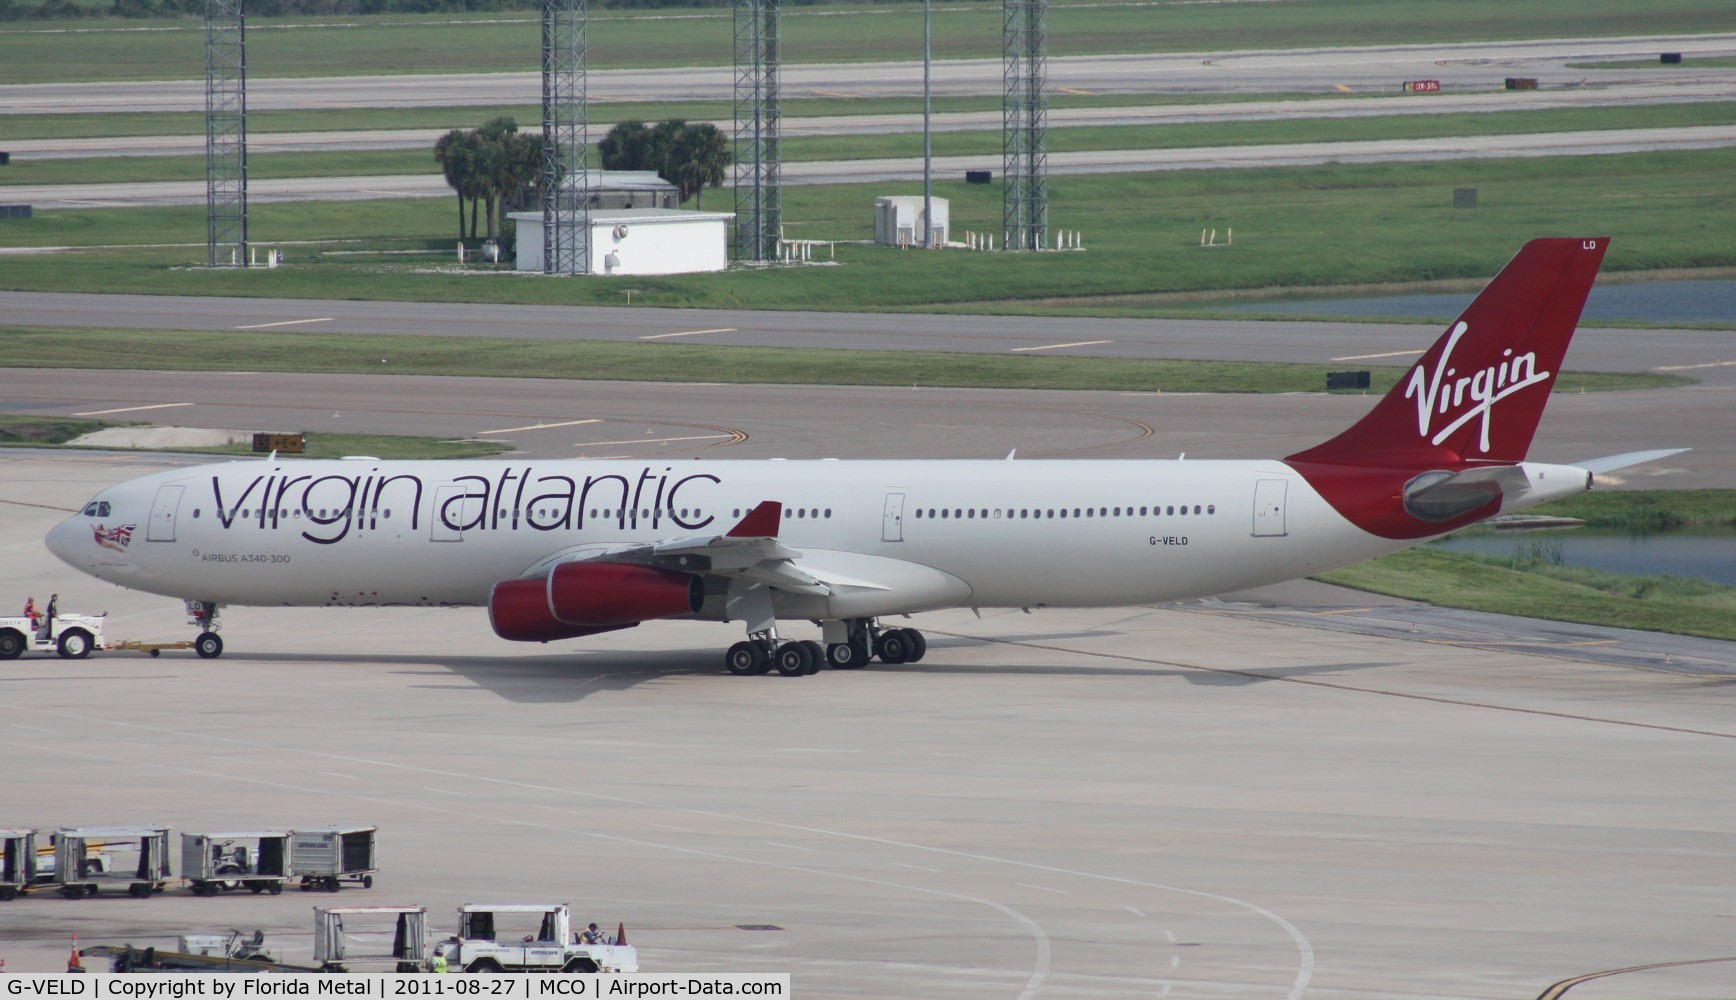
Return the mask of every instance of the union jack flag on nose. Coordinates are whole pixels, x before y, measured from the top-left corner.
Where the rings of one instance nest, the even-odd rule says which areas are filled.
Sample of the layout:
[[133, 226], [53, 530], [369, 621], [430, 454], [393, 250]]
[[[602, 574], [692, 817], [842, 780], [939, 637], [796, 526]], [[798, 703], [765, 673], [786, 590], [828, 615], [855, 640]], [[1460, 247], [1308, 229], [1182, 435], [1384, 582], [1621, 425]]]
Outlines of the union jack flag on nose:
[[128, 547], [133, 532], [137, 524], [129, 524], [117, 527], [111, 530], [105, 530], [104, 526], [100, 524], [93, 528], [94, 537], [97, 544], [104, 547], [122, 551]]

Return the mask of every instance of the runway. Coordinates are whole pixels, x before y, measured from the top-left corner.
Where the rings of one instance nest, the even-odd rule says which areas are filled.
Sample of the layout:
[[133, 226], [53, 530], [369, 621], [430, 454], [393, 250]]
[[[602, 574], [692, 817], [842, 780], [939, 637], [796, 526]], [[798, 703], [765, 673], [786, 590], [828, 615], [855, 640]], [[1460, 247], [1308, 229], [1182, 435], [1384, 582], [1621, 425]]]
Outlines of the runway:
[[[1346, 98], [1338, 100], [1256, 100], [1207, 104], [1160, 104], [1120, 107], [1052, 107], [1046, 112], [1049, 128], [1117, 127], [1300, 119], [1346, 119], [1396, 115], [1433, 115], [1659, 104], [1698, 103], [1736, 99], [1736, 73], [1728, 81], [1633, 83], [1548, 91], [1541, 90]], [[204, 136], [180, 135], [10, 140], [5, 144], [17, 162], [88, 157], [204, 155]], [[273, 132], [249, 131], [249, 153], [370, 151], [431, 148], [446, 129], [349, 130], [345, 131]], [[906, 134], [923, 130], [920, 113], [784, 117], [781, 122], [782, 137]], [[1003, 121], [1002, 112], [942, 112], [932, 115], [933, 132], [998, 131]], [[593, 134], [604, 134], [616, 124], [600, 104], [587, 124]], [[733, 121], [722, 119], [705, 122], [724, 131], [733, 129]]]
[[[1693, 58], [1736, 53], [1736, 34], [1722, 33], [1441, 44], [1049, 57], [1048, 81], [1055, 89], [1107, 93], [1339, 93], [1344, 89], [1396, 93], [1404, 80], [1436, 79], [1447, 89], [1501, 89], [1507, 76], [1536, 77], [1543, 88], [1588, 84], [1641, 83], [1664, 89], [1679, 83], [1730, 83], [1736, 70], [1694, 67]], [[540, 75], [535, 72], [511, 72], [305, 78], [249, 78], [249, 111], [301, 108], [491, 106], [540, 103]], [[0, 114], [69, 114], [111, 111], [203, 111], [204, 81], [188, 79], [131, 83], [41, 83], [0, 85]], [[787, 100], [808, 96], [890, 97], [922, 94], [922, 62], [802, 63], [799, 51], [784, 51], [780, 90]], [[724, 65], [643, 69], [591, 69], [586, 76], [590, 102], [724, 100], [732, 93], [733, 69]], [[1003, 80], [1000, 59], [935, 60], [931, 92], [938, 97], [999, 94]], [[1659, 51], [1682, 51], [1688, 63], [1673, 70], [1591, 69], [1571, 64], [1657, 58]], [[534, 22], [527, 22], [527, 40], [535, 38]]]
[[[1693, 673], [1587, 663], [1550, 641], [1485, 647], [1312, 628], [1310, 622], [1354, 617], [1363, 597], [1316, 590], [1288, 616], [1262, 615], [1259, 599], [1108, 611], [922, 615], [934, 643], [923, 664], [793, 679], [726, 677], [715, 663], [729, 628], [671, 622], [553, 647], [517, 648], [493, 639], [478, 611], [231, 610], [222, 660], [113, 654], [85, 661], [30, 659], [0, 664], [8, 826], [160, 821], [186, 832], [259, 825], [378, 824], [382, 875], [373, 890], [197, 899], [178, 889], [144, 902], [120, 896], [70, 902], [49, 893], [0, 904], [0, 937], [9, 972], [58, 971], [70, 940], [168, 946], [179, 931], [258, 927], [282, 958], [308, 959], [314, 905], [425, 904], [438, 936], [463, 902], [566, 900], [584, 920], [625, 924], [647, 971], [789, 971], [799, 997], [1519, 998], [1575, 973], [1727, 953], [1736, 781], [1729, 767], [1731, 667]], [[46, 527], [104, 483], [151, 470], [150, 458], [0, 453], [0, 550], [11, 586], [59, 591], [64, 609], [108, 610], [112, 638], [181, 638], [179, 605], [98, 585], [60, 565], [39, 546]], [[1720, 995], [1729, 966], [1706, 965], [1611, 981], [1626, 996]]]

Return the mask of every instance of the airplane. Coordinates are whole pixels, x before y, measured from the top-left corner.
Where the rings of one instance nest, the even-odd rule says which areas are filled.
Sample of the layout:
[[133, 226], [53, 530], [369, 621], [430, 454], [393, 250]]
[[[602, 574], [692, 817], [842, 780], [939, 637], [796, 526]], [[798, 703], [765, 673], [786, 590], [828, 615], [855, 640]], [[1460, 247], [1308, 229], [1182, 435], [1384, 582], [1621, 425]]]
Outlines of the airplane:
[[[1489, 518], [1590, 489], [1596, 475], [1674, 454], [1674, 450], [1637, 452], [1563, 466], [1527, 461], [1527, 452], [1608, 240], [1536, 239], [1525, 246], [1365, 417], [1324, 443], [1278, 460], [1208, 460], [632, 461], [546, 460], [426, 461], [247, 459], [162, 472], [105, 489], [47, 534], [46, 546], [69, 565], [105, 581], [187, 601], [201, 657], [221, 655], [218, 613], [223, 606], [482, 606], [501, 639], [538, 643], [580, 638], [664, 618], [743, 622], [747, 635], [724, 656], [729, 673], [801, 676], [821, 669], [919, 662], [928, 646], [920, 630], [883, 625], [885, 618], [953, 608], [1109, 607], [1196, 598], [1297, 578], [1401, 550]], [[805, 619], [819, 623], [824, 644], [785, 637], [778, 622]]]

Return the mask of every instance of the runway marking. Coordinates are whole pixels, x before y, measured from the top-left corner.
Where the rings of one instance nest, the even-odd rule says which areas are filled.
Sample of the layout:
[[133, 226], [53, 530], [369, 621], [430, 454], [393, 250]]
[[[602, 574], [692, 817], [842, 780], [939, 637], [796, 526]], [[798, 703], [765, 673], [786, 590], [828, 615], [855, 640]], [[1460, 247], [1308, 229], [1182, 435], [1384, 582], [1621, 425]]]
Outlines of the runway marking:
[[334, 317], [325, 317], [323, 318], [315, 318], [275, 322], [242, 326], [238, 326], [232, 329], [239, 330], [252, 330], [318, 323], [332, 322]]
[[[1087, 651], [1035, 642], [1003, 639], [930, 629], [933, 634], [973, 641], [1049, 651], [1078, 654], [1145, 665], [1165, 667], [1246, 678], [1251, 680], [1294, 684], [1438, 704], [1619, 726], [1644, 730], [1668, 732], [1736, 740], [1736, 733], [1706, 730], [1532, 708], [1526, 708], [1414, 693], [1401, 692], [1305, 677], [1259, 673], [1255, 671], [1097, 651]], [[1451, 645], [1456, 644], [1440, 640], [1421, 639], [1420, 641]], [[1223, 613], [1203, 610], [1195, 613]]]
[[552, 423], [543, 423], [511, 428], [481, 431], [476, 435], [501, 434], [557, 428], [602, 422], [600, 417], [583, 419]]
[[689, 828], [685, 828], [654, 822], [647, 825], [671, 831], [691, 834], [697, 832]]
[[1419, 355], [1424, 352], [1420, 350], [1404, 350], [1391, 352], [1351, 356], [1335, 357], [1329, 360], [1337, 362], [1361, 360], [1368, 360], [1411, 355]]
[[130, 412], [192, 406], [197, 404], [190, 402], [183, 402], [179, 403], [172, 403], [145, 405], [75, 413], [74, 416], [85, 417]]
[[1037, 890], [1059, 894], [1067, 894], [1067, 890], [1021, 882], [1015, 884], [1020, 886]]
[[643, 336], [637, 339], [644, 340], [652, 340], [729, 332], [736, 332], [738, 328], [716, 328]]
[[575, 442], [574, 447], [590, 447], [660, 443], [701, 440], [723, 439], [737, 436], [728, 434], [707, 435], [655, 438], [592, 442]]
[[799, 850], [810, 853], [817, 853], [816, 849], [784, 843], [767, 841], [767, 843], [772, 846], [787, 849]]
[[898, 862], [888, 862], [889, 866], [931, 873], [940, 873], [939, 869]]
[[346, 780], [359, 780], [356, 776], [342, 773], [326, 771], [318, 771], [314, 773]]
[[1587, 974], [1558, 982], [1547, 988], [1539, 995], [1538, 1000], [1556, 1000], [1574, 986], [1589, 981], [1625, 973], [1684, 966], [1728, 962], [1736, 962], [1736, 957], [1723, 957], [1718, 958], [1667, 962], [1627, 967]]
[[1074, 95], [1089, 96], [1096, 96], [1095, 92], [1078, 88], [1057, 88], [1057, 92]]
[[1656, 367], [1652, 370], [1661, 372], [1690, 370], [1708, 368], [1736, 366], [1736, 360], [1726, 360], [1714, 362], [1686, 365], [1664, 366]]
[[1176, 942], [1176, 937], [1173, 931], [1166, 929], [1164, 932], [1167, 942], [1173, 944]]
[[1147, 916], [1143, 912], [1131, 906], [1124, 906], [1124, 909], [1138, 917], [1144, 918]]
[[1096, 340], [1089, 341], [1010, 349], [1013, 353], [1022, 352], [1041, 351], [1076, 347], [1100, 345], [1113, 343], [1113, 340]]
[[[1274, 912], [1241, 899], [1198, 890], [941, 847], [703, 809], [538, 784], [486, 774], [467, 774], [420, 765], [384, 761], [296, 747], [275, 747], [310, 757], [348, 761], [474, 783], [490, 784], [599, 801], [683, 811], [693, 814], [1056, 874], [1170, 892], [1219, 901], [1251, 911], [1281, 927], [1299, 949], [1300, 963], [1286, 1000], [1302, 1000], [1316, 964], [1311, 944], [1291, 922]], [[922, 886], [890, 882], [866, 876], [768, 861], [596, 832], [589, 827], [557, 827], [521, 820], [502, 821], [534, 829], [549, 829], [612, 843], [653, 848], [674, 853], [766, 867], [972, 902], [997, 910], [1024, 926], [1037, 944], [1033, 967], [1018, 1000], [1036, 997], [1051, 965], [1052, 943], [1045, 931], [1025, 914], [996, 901]], [[192, 733], [139, 723], [104, 720], [113, 726], [242, 745], [264, 746], [235, 738]], [[372, 795], [338, 792], [365, 802], [385, 802], [452, 816], [469, 815], [415, 800], [395, 801]], [[247, 775], [230, 776], [233, 780], [306, 792], [328, 792]], [[127, 761], [148, 768], [211, 777], [206, 771], [174, 765]], [[117, 758], [56, 746], [55, 752], [114, 762]], [[586, 815], [582, 810], [538, 804], [535, 808], [571, 815]], [[43, 709], [23, 708], [23, 712], [56, 718], [71, 716]], [[1226, 673], [1246, 673], [1218, 668], [1194, 667]], [[1139, 659], [1134, 657], [1098, 654], [1121, 659]], [[1007, 643], [1042, 648], [1039, 644]]]
[[425, 787], [424, 790], [448, 795], [458, 797], [468, 797], [465, 793], [449, 789], [437, 787]]

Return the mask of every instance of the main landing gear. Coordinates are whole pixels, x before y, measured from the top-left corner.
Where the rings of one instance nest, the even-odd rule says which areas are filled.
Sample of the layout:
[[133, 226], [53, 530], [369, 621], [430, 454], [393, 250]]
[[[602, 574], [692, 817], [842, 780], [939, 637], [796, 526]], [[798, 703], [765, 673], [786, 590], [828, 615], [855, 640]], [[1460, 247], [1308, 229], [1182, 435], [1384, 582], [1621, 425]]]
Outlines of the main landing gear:
[[794, 677], [815, 673], [827, 665], [835, 669], [859, 669], [876, 657], [886, 664], [914, 663], [922, 659], [927, 649], [926, 639], [918, 630], [907, 628], [883, 629], [875, 619], [858, 619], [842, 622], [825, 623], [828, 644], [823, 646], [813, 640], [780, 640], [775, 628], [753, 633], [745, 640], [730, 647], [724, 659], [730, 673], [740, 676], [763, 674], [775, 669], [781, 676]]

